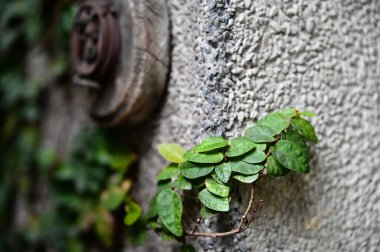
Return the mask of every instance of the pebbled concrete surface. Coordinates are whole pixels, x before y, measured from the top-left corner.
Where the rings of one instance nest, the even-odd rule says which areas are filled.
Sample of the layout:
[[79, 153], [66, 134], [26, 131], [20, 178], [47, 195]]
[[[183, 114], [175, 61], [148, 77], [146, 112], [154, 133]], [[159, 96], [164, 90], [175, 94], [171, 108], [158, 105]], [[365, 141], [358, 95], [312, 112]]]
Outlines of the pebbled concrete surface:
[[[190, 241], [201, 251], [378, 251], [380, 247], [380, 154], [380, 26], [380, 2], [375, 0], [347, 1], [301, 0], [297, 1], [251, 0], [168, 0], [172, 26], [172, 66], [167, 96], [159, 115], [134, 136], [149, 135], [140, 146], [141, 164], [134, 194], [145, 209], [153, 192], [154, 178], [164, 164], [153, 147], [160, 142], [178, 142], [186, 148], [196, 144], [207, 134], [234, 136], [241, 134], [247, 126], [268, 112], [289, 106], [310, 110], [318, 113], [318, 118], [312, 120], [320, 139], [314, 150], [312, 170], [307, 176], [294, 174], [283, 178], [274, 179], [266, 178], [259, 181], [257, 198], [263, 199], [265, 204], [251, 228], [244, 233], [234, 237], [215, 240], [201, 238]], [[239, 188], [243, 196], [242, 203], [234, 202], [232, 214], [211, 220], [203, 228], [220, 230], [230, 227], [239, 216], [245, 201], [246, 188]], [[127, 247], [125, 251], [178, 251], [178, 245], [174, 243], [161, 243], [153, 233], [144, 247], [136, 248]]]

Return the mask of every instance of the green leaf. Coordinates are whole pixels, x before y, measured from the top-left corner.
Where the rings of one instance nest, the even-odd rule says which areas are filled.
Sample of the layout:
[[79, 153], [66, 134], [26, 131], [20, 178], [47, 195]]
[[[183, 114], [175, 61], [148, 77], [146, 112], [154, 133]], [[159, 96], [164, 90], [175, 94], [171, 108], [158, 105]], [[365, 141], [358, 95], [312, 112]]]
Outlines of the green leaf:
[[308, 156], [306, 157], [304, 152], [301, 147], [299, 147], [296, 143], [286, 140], [281, 140], [276, 143], [276, 145], [271, 147], [270, 151], [278, 162], [285, 167], [291, 170], [298, 172], [305, 173], [309, 172]]
[[265, 143], [260, 144], [256, 143], [256, 150], [261, 151], [265, 151], [265, 150], [267, 146]]
[[206, 153], [199, 153], [196, 146], [185, 153], [184, 157], [187, 161], [199, 163], [213, 164], [222, 161], [224, 157], [222, 153], [218, 152]]
[[157, 206], [157, 198], [159, 193], [156, 193], [151, 200], [149, 204], [147, 213], [146, 215], [148, 219], [155, 217], [158, 215]]
[[263, 162], [266, 158], [266, 154], [264, 152], [256, 150], [254, 150], [245, 155], [242, 160], [245, 162], [252, 164], [260, 163]]
[[251, 150], [255, 147], [255, 143], [244, 137], [235, 137], [237, 138], [233, 138], [230, 142], [230, 147], [226, 153], [226, 156], [229, 157], [236, 157], [244, 154]]
[[211, 165], [199, 164], [195, 163], [186, 162], [181, 164], [179, 168], [183, 176], [190, 179], [193, 179], [205, 176], [209, 174], [213, 171], [214, 167], [215, 166]]
[[124, 219], [124, 223], [129, 226], [133, 224], [137, 221], [140, 216], [142, 211], [140, 206], [136, 203], [132, 201], [127, 201], [126, 206], [125, 204], [126, 215]]
[[230, 189], [229, 186], [223, 185], [217, 182], [213, 179], [209, 177], [210, 178], [206, 178], [205, 183], [207, 189], [212, 193], [221, 197], [228, 197]]
[[256, 174], [250, 175], [244, 175], [238, 174], [233, 176], [233, 178], [241, 182], [246, 183], [252, 183], [258, 179], [259, 175], [257, 172]]
[[283, 135], [282, 139], [291, 141], [295, 143], [300, 147], [301, 147], [305, 154], [309, 161], [309, 149], [305, 140], [298, 132], [297, 130], [292, 129], [288, 129]]
[[280, 133], [284, 130], [289, 126], [289, 119], [284, 116], [280, 113], [271, 113], [266, 116], [258, 121], [256, 124], [269, 128], [273, 133], [273, 135], [276, 135]]
[[202, 219], [206, 219], [211, 217], [217, 214], [218, 214], [218, 212], [210, 209], [204, 206], [201, 209], [200, 213], [202, 218]]
[[302, 118], [295, 118], [291, 120], [292, 125], [298, 130], [300, 134], [313, 142], [317, 144], [318, 140], [313, 127], [310, 123], [310, 122]]
[[158, 143], [157, 148], [159, 152], [167, 161], [175, 163], [181, 163], [185, 161], [183, 157], [185, 152], [184, 151], [180, 145], [172, 143], [167, 143], [169, 144], [159, 144]]
[[131, 153], [123, 153], [113, 152], [115, 153], [111, 153], [109, 157], [109, 164], [111, 168], [117, 171], [124, 172], [125, 172], [135, 159], [135, 156]]
[[253, 127], [247, 129], [245, 136], [255, 143], [268, 142], [272, 142], [275, 140], [273, 136], [277, 135], [287, 128], [289, 125], [289, 118], [286, 118], [283, 114], [276, 112], [278, 113], [271, 113], [266, 116], [258, 121]]
[[196, 252], [195, 248], [191, 245], [189, 244], [185, 244], [187, 245], [183, 245], [180, 250], [180, 252]]
[[273, 156], [269, 156], [267, 160], [266, 169], [269, 175], [276, 177], [277, 176], [283, 176], [285, 175], [290, 171], [284, 167], [279, 163], [276, 160]]
[[160, 234], [159, 234], [162, 241], [168, 241], [166, 242], [174, 240], [175, 238], [173, 235], [164, 229], [164, 230], [161, 231]]
[[256, 143], [263, 143], [268, 142], [272, 142], [276, 139], [273, 137], [273, 133], [269, 128], [262, 126], [258, 125], [254, 125], [246, 130], [245, 135], [247, 138]]
[[305, 111], [300, 112], [300, 115], [305, 116], [311, 117], [315, 117], [316, 115], [316, 114], [310, 111], [305, 110]]
[[204, 139], [200, 145], [196, 146], [197, 151], [200, 152], [206, 152], [222, 148], [227, 146], [228, 144], [228, 142], [222, 137], [214, 136], [210, 136], [205, 139]]
[[229, 164], [231, 167], [233, 172], [242, 173], [240, 174], [250, 175], [255, 174], [262, 170], [264, 168], [262, 165], [252, 164], [247, 163], [243, 161], [230, 161]]
[[285, 117], [290, 119], [291, 118], [295, 117], [298, 113], [298, 111], [296, 109], [292, 108], [286, 108], [278, 112], [279, 113]]
[[177, 180], [172, 183], [172, 186], [175, 188], [183, 190], [190, 190], [192, 189], [192, 185], [190, 181], [187, 180], [184, 176], [180, 175]]
[[102, 204], [103, 202], [104, 207], [110, 210], [113, 210], [120, 206], [121, 203], [123, 202], [125, 195], [126, 192], [121, 188], [117, 187], [111, 187], [111, 188], [102, 194], [101, 198]]
[[178, 165], [176, 164], [170, 164], [170, 165], [163, 169], [156, 178], [159, 182], [159, 180], [164, 180], [169, 179], [175, 176], [179, 173]]
[[211, 173], [211, 177], [217, 182], [220, 184], [224, 184], [225, 183], [221, 180], [220, 179], [216, 173], [215, 171]]
[[159, 217], [161, 221], [169, 231], [178, 237], [181, 237], [183, 232], [181, 222], [183, 206], [179, 195], [174, 191], [170, 189], [165, 189], [158, 195], [157, 202], [157, 208]]
[[227, 212], [229, 209], [229, 204], [228, 199], [227, 197], [223, 198], [215, 195], [210, 192], [205, 188], [198, 194], [198, 196], [203, 205], [210, 209], [217, 211], [223, 212]]
[[232, 170], [229, 164], [230, 163], [225, 163], [215, 166], [215, 171], [220, 180], [224, 183], [227, 183], [230, 177]]

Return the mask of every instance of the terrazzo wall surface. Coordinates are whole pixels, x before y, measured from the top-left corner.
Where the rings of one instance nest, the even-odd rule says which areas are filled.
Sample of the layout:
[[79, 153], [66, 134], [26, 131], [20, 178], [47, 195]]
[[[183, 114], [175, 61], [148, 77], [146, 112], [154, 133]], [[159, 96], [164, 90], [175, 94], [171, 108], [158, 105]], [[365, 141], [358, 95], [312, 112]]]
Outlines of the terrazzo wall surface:
[[[155, 178], [164, 163], [153, 146], [161, 142], [177, 142], [187, 148], [198, 143], [206, 134], [236, 136], [243, 133], [244, 129], [266, 113], [288, 106], [314, 111], [319, 117], [313, 119], [320, 141], [313, 150], [312, 171], [307, 175], [293, 174], [283, 178], [266, 178], [259, 181], [257, 197], [264, 200], [264, 206], [259, 210], [257, 218], [249, 230], [237, 236], [214, 240], [205, 237], [189, 241], [202, 251], [378, 251], [380, 247], [380, 201], [380, 55], [380, 1], [301, 0], [297, 1], [253, 0], [168, 0], [171, 22], [172, 43], [170, 79], [166, 96], [159, 114], [144, 126], [136, 136], [147, 135], [144, 144], [140, 144], [140, 154], [142, 158], [134, 195], [145, 209], [154, 191]], [[214, 218], [202, 226], [203, 230], [224, 230], [232, 227], [240, 215], [246, 201], [247, 188], [239, 188], [243, 201], [232, 203], [232, 214]], [[125, 251], [177, 251], [179, 245], [175, 243], [163, 243], [151, 232], [149, 240], [142, 248], [127, 247]]]

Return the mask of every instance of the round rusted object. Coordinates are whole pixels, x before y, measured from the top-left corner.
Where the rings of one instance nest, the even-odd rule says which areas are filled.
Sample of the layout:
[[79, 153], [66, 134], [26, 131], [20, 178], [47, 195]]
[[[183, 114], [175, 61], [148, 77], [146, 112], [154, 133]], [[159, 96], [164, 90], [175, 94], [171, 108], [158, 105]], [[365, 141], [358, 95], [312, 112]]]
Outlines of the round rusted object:
[[81, 4], [77, 13], [72, 31], [71, 42], [71, 57], [76, 73], [83, 77], [101, 82], [113, 74], [115, 70], [115, 65], [117, 65], [121, 48], [121, 36], [118, 21], [112, 7], [112, 2], [105, 0], [90, 0]]
[[93, 105], [91, 114], [95, 121], [103, 125], [112, 126], [123, 124], [132, 124], [139, 123], [149, 118], [155, 111], [162, 96], [165, 86], [168, 74], [169, 64], [169, 19], [166, 5], [166, 1], [152, 0], [113, 0], [118, 13], [118, 20], [120, 27], [122, 44], [120, 54], [120, 60], [113, 76], [104, 82]]

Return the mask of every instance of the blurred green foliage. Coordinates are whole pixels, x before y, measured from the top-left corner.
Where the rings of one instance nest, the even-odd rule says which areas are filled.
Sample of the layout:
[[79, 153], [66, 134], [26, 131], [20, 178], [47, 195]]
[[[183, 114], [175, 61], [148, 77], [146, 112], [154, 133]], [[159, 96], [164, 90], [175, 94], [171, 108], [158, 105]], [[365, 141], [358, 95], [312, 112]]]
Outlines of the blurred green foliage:
[[[47, 52], [50, 69], [46, 74], [52, 82], [69, 83], [68, 56], [70, 31], [76, 8], [73, 2], [68, 0], [51, 1], [47, 0], [0, 0], [0, 158], [0, 251], [88, 251], [93, 248], [113, 251], [124, 230], [120, 226], [127, 210], [126, 223], [130, 225], [144, 222], [140, 208], [127, 194], [131, 187], [131, 181], [126, 178], [127, 169], [133, 162], [135, 158], [127, 146], [123, 146], [113, 131], [96, 128], [84, 131], [77, 140], [71, 154], [67, 160], [60, 160], [54, 152], [41, 148], [40, 129], [44, 105], [45, 83], [30, 77], [26, 64], [28, 53], [37, 46]], [[144, 232], [138, 232], [139, 237], [145, 237]], [[135, 230], [137, 226], [132, 226], [130, 230]]]

